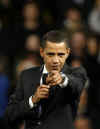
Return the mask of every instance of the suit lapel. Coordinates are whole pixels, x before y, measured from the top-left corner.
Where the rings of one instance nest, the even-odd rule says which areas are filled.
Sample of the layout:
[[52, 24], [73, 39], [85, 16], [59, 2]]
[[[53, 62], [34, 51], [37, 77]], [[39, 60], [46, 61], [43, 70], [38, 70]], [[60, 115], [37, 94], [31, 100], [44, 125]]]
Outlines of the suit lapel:
[[43, 67], [44, 66], [42, 66], [38, 68], [35, 72], [33, 71], [30, 77], [32, 78], [30, 78], [31, 82], [31, 88], [30, 91], [32, 95], [36, 90], [37, 88], [40, 84], [40, 80], [42, 75]]

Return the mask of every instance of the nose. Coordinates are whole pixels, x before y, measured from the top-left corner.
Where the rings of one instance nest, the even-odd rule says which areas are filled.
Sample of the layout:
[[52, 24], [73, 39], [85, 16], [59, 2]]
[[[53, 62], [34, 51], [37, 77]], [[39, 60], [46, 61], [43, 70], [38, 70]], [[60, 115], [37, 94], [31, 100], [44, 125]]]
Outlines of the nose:
[[54, 64], [58, 64], [59, 63], [59, 59], [58, 56], [54, 56], [53, 61]]

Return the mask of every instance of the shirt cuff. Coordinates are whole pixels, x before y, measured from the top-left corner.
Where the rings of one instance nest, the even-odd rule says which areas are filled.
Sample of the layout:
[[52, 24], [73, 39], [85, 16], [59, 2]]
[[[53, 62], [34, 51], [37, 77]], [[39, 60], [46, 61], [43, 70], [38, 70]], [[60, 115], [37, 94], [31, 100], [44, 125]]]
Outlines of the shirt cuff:
[[62, 89], [63, 88], [67, 87], [68, 83], [68, 79], [69, 80], [67, 76], [64, 74], [60, 75], [64, 78], [64, 82], [59, 85]]
[[35, 105], [32, 101], [32, 96], [30, 96], [29, 99], [29, 105], [31, 109], [34, 107], [35, 107]]

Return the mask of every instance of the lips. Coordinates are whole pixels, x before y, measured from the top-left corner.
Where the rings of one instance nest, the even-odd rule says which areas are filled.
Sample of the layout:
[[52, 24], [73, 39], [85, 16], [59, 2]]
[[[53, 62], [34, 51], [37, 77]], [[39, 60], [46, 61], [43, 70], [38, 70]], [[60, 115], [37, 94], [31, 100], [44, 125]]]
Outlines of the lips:
[[52, 66], [52, 70], [58, 70], [59, 68], [59, 66]]

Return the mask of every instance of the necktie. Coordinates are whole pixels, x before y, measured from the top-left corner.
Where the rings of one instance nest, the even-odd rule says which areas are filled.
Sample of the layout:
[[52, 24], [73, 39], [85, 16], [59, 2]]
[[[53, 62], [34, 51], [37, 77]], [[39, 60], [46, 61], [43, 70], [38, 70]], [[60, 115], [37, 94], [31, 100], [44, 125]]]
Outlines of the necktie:
[[40, 103], [39, 104], [37, 108], [38, 116], [39, 119], [42, 113], [42, 107]]
[[46, 79], [48, 75], [49, 74], [43, 74], [42, 78], [43, 84], [46, 84]]
[[[43, 99], [39, 102], [37, 109], [38, 114], [38, 118], [40, 118], [44, 110], [44, 105], [46, 101], [47, 100]], [[48, 74], [43, 74], [42, 77], [42, 83], [45, 84], [46, 84], [46, 76], [47, 78]]]

